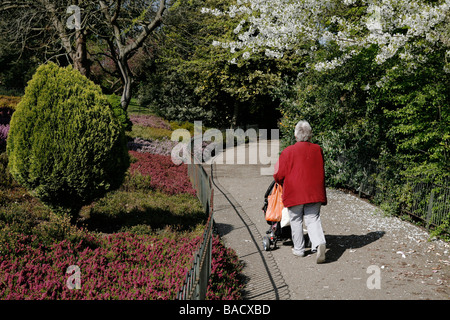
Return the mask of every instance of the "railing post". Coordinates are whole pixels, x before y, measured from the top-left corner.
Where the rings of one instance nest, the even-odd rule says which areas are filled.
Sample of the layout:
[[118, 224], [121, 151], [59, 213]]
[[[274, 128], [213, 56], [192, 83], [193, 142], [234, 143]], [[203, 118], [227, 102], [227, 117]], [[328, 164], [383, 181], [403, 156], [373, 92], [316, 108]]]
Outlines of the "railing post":
[[427, 225], [426, 227], [428, 230], [431, 222], [432, 215], [432, 211], [434, 198], [434, 190], [432, 187], [430, 197], [428, 205], [427, 215], [426, 219]]

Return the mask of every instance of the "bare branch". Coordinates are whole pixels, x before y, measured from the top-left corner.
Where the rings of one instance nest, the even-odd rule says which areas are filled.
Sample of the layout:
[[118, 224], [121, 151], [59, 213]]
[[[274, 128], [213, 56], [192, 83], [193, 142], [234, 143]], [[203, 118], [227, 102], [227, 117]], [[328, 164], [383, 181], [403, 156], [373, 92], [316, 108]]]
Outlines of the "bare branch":
[[143, 27], [143, 30], [136, 40], [135, 42], [131, 43], [124, 48], [123, 56], [126, 56], [134, 50], [140, 47], [148, 36], [150, 35], [152, 31], [158, 27], [161, 24], [162, 20], [162, 16], [166, 8], [165, 4], [165, 0], [160, 0], [159, 5], [158, 11], [157, 11], [156, 15], [152, 21]]
[[117, 44], [121, 50], [123, 45], [123, 41], [121, 35], [120, 28], [117, 22], [117, 19], [118, 11], [120, 11], [120, 0], [116, 0], [117, 5], [116, 10], [114, 17], [111, 17], [111, 16], [108, 10], [108, 6], [106, 4], [103, 0], [100, 0], [99, 3], [101, 7], [103, 13], [105, 17], [109, 23], [113, 28], [114, 37], [115, 37]]
[[62, 43], [67, 53], [73, 58], [73, 48], [71, 44], [70, 38], [66, 31], [65, 24], [61, 21], [59, 20], [57, 15], [57, 11], [54, 5], [47, 0], [38, 0], [50, 14], [52, 24], [58, 33]]
[[111, 22], [115, 22], [117, 19], [119, 15], [120, 11], [121, 4], [121, 0], [117, 0], [116, 4], [116, 8], [114, 14], [114, 15], [115, 16], [111, 17]]
[[29, 3], [25, 2], [9, 1], [3, 1], [0, 5], [0, 12], [3, 11], [7, 11], [7, 10], [24, 8], [31, 7]]

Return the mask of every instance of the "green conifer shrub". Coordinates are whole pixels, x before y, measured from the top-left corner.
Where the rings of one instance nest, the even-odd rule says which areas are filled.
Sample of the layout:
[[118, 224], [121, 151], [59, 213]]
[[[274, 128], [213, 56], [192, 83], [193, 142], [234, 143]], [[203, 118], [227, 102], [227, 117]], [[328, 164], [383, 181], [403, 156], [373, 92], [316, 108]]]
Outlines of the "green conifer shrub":
[[10, 172], [16, 180], [56, 213], [61, 214], [68, 213], [74, 216], [85, 205], [119, 187], [122, 183], [129, 164], [129, 159], [124, 132], [121, 124], [115, 115], [111, 106], [99, 87], [71, 67], [63, 68], [51, 63], [38, 67], [34, 76], [29, 82], [24, 95], [11, 120], [7, 146]]

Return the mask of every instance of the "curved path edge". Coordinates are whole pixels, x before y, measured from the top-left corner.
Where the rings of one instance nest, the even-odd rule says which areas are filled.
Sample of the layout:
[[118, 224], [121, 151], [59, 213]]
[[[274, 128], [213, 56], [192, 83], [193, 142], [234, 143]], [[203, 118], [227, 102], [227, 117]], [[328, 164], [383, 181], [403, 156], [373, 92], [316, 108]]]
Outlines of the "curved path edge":
[[214, 162], [204, 167], [211, 178], [215, 189], [214, 196], [214, 220], [218, 233], [228, 246], [235, 250], [244, 266], [243, 273], [246, 280], [246, 285], [243, 299], [248, 300], [287, 300], [291, 297], [289, 288], [273, 256], [270, 252], [263, 252], [261, 245], [262, 241], [262, 237], [255, 224], [242, 207], [225, 187], [221, 185], [217, 175], [217, 166]]

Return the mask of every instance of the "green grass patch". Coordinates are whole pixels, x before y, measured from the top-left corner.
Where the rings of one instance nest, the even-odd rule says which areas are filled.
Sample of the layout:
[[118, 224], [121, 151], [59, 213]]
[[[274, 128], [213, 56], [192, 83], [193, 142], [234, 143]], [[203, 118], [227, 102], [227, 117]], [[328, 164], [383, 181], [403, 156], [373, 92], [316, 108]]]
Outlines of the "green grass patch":
[[170, 226], [173, 230], [186, 231], [196, 229], [198, 225], [205, 223], [206, 217], [202, 207], [197, 198], [188, 194], [183, 194], [171, 196], [165, 194], [157, 191], [148, 191], [138, 190], [133, 192], [122, 191], [118, 191], [110, 193], [105, 197], [90, 206], [83, 208], [80, 215], [82, 216], [82, 225], [89, 230], [106, 233], [123, 232], [129, 231], [139, 226], [146, 230], [152, 230], [156, 232]]
[[131, 138], [141, 138], [147, 140], [161, 140], [165, 137], [169, 139], [171, 138], [172, 132], [171, 130], [160, 128], [147, 127], [138, 125], [133, 125], [131, 132], [127, 132], [127, 136]]
[[154, 115], [150, 108], [148, 108], [140, 106], [139, 102], [137, 98], [132, 98], [129, 105], [127, 110], [128, 114], [135, 114], [150, 115]]

